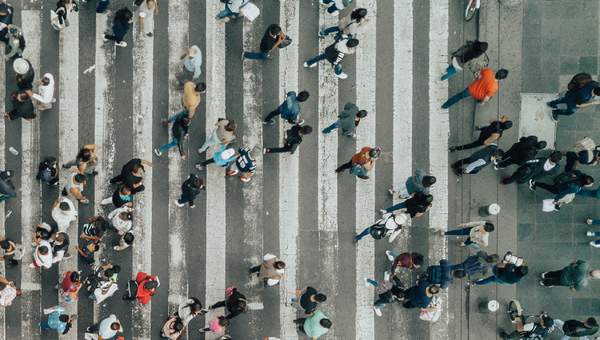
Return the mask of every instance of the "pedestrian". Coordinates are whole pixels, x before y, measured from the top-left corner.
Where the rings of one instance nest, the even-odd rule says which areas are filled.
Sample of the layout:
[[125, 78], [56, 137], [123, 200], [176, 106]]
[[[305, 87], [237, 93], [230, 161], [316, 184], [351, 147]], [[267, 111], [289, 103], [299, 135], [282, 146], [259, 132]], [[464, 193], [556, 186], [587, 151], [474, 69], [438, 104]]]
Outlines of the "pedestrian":
[[216, 335], [221, 335], [225, 333], [225, 329], [229, 326], [230, 322], [230, 321], [223, 316], [215, 316], [214, 318], [209, 321], [208, 327], [203, 328], [198, 331], [202, 333], [210, 332], [214, 333]]
[[39, 323], [41, 331], [53, 330], [56, 331], [60, 334], [64, 335], [68, 333], [77, 317], [75, 314], [71, 315], [65, 314], [65, 309], [58, 305], [53, 307], [43, 309], [44, 315], [48, 315], [47, 320], [42, 321]]
[[[547, 103], [547, 106], [553, 109], [552, 112], [552, 118], [554, 121], [558, 121], [560, 115], [570, 116], [576, 112], [578, 108], [581, 108], [595, 104], [597, 103], [591, 99], [595, 96], [600, 96], [600, 85], [592, 79], [591, 75], [587, 73], [579, 73], [574, 76], [568, 84], [566, 93], [561, 97]], [[557, 108], [559, 104], [566, 105], [566, 108], [562, 109]]]
[[383, 281], [379, 282], [373, 279], [365, 278], [364, 280], [367, 287], [373, 286], [378, 296], [377, 300], [373, 303], [373, 310], [377, 316], [382, 316], [382, 308], [387, 304], [395, 302], [401, 302], [404, 298], [404, 287], [397, 277], [392, 276], [386, 271], [384, 273], [384, 277]]
[[163, 326], [160, 333], [160, 337], [164, 339], [171, 339], [176, 340], [180, 338], [183, 333], [185, 326], [182, 321], [178, 316], [173, 315], [168, 318]]
[[66, 303], [76, 302], [78, 299], [78, 293], [82, 286], [80, 278], [80, 272], [74, 271], [67, 271], [64, 275], [61, 284], [56, 286], [59, 290], [59, 293]]
[[367, 110], [361, 110], [353, 103], [349, 102], [345, 104], [344, 109], [338, 116], [338, 120], [322, 130], [323, 134], [327, 134], [333, 131], [333, 130], [341, 127], [342, 135], [353, 138], [356, 137], [356, 128], [359, 124], [361, 119], [367, 116]]
[[442, 289], [446, 289], [449, 285], [453, 283], [453, 278], [462, 278], [466, 276], [466, 274], [464, 270], [460, 268], [456, 268], [446, 259], [440, 260], [438, 265], [431, 265], [427, 267], [426, 272], [424, 277], [430, 285], [437, 285]]
[[494, 161], [503, 154], [503, 150], [499, 149], [496, 143], [491, 143], [485, 147], [478, 150], [468, 157], [460, 160], [452, 164], [452, 169], [456, 176], [460, 177], [464, 174], [477, 174], [481, 170]]
[[53, 262], [53, 258], [51, 250], [51, 244], [46, 240], [40, 240], [34, 251], [33, 256], [33, 261], [30, 265], [30, 268], [35, 268], [42, 269], [40, 268], [51, 269]]
[[49, 73], [45, 73], [42, 79], [38, 82], [38, 86], [37, 93], [33, 93], [29, 94], [36, 103], [36, 107], [38, 111], [42, 111], [47, 110], [52, 108], [52, 104], [57, 101], [54, 97], [55, 83], [53, 75]]
[[22, 58], [16, 58], [13, 63], [13, 69], [15, 72], [15, 77], [17, 85], [19, 92], [26, 92], [30, 96], [32, 96], [33, 83], [35, 78], [35, 74], [34, 69], [30, 61], [26, 59]]
[[115, 209], [109, 213], [107, 217], [110, 222], [110, 226], [115, 229], [120, 236], [121, 236], [128, 232], [132, 229], [133, 210], [134, 209], [126, 205], [124, 205]]
[[591, 336], [597, 333], [599, 329], [598, 321], [593, 317], [589, 317], [583, 322], [573, 319], [564, 321], [557, 319], [554, 320], [554, 325], [562, 331], [564, 335], [560, 340], [567, 340], [571, 337], [575, 337], [577, 338]]
[[431, 301], [433, 296], [439, 293], [440, 288], [436, 285], [430, 285], [427, 280], [419, 280], [416, 285], [409, 288], [404, 291], [404, 297], [402, 305], [403, 307], [408, 309], [417, 308], [427, 308]]
[[151, 37], [153, 36], [154, 28], [155, 24], [154, 19], [155, 15], [157, 15], [159, 10], [157, 0], [144, 0], [137, 9], [140, 29], [139, 28], [139, 32], [143, 32], [146, 36]]
[[119, 242], [118, 244], [113, 245], [113, 249], [117, 251], [121, 251], [126, 249], [132, 245], [134, 241], [135, 238], [132, 232], [126, 232], [120, 237]]
[[206, 93], [206, 83], [202, 82], [195, 83], [191, 81], [186, 81], [183, 86], [182, 104], [184, 108], [184, 110], [177, 114], [182, 115], [187, 115], [191, 120], [195, 115], [197, 110], [201, 102], [201, 94]]
[[3, 40], [6, 45], [6, 49], [5, 60], [8, 61], [14, 58], [21, 58], [26, 47], [26, 41], [22, 31], [20, 27], [10, 23], [7, 27], [7, 33]]
[[246, 313], [248, 309], [246, 297], [238, 291], [236, 287], [228, 287], [226, 290], [226, 300], [220, 301], [210, 306], [209, 309], [215, 309], [221, 307], [226, 307], [228, 314], [224, 317], [229, 320], [235, 317], [242, 313]]
[[406, 209], [406, 213], [408, 213], [412, 219], [421, 216], [426, 212], [427, 212], [432, 205], [433, 200], [433, 196], [428, 194], [418, 192], [406, 200], [397, 204], [391, 206], [386, 209], [379, 209], [382, 214], [390, 213], [397, 210], [402, 209]]
[[182, 184], [181, 189], [182, 193], [179, 199], [175, 200], [175, 204], [179, 207], [183, 207], [187, 202], [190, 208], [195, 208], [194, 200], [201, 191], [206, 189], [202, 179], [198, 177], [194, 174], [190, 174], [188, 178]]
[[287, 120], [291, 124], [295, 124], [302, 125], [305, 120], [299, 119], [300, 111], [300, 103], [306, 101], [309, 97], [309, 91], [301, 91], [297, 95], [295, 91], [289, 91], [286, 95], [284, 102], [266, 116], [263, 123], [268, 125], [272, 125], [275, 123], [274, 118], [279, 115], [283, 119]]
[[177, 311], [175, 315], [179, 316], [183, 323], [186, 327], [190, 321], [197, 316], [207, 314], [208, 310], [203, 308], [202, 304], [198, 298], [194, 297], [190, 297], [184, 302], [179, 305]]
[[330, 14], [334, 16], [338, 16], [340, 11], [347, 7], [351, 6], [353, 0], [319, 0], [321, 5], [327, 7], [326, 11]]
[[470, 246], [475, 248], [486, 247], [488, 246], [489, 238], [490, 233], [494, 231], [494, 224], [488, 221], [476, 221], [472, 222], [463, 223], [458, 225], [459, 229], [452, 230], [443, 232], [443, 235], [448, 236], [458, 236], [460, 237], [467, 236], [465, 240], [460, 243], [461, 246]]
[[394, 214], [390, 212], [391, 213], [386, 213], [372, 225], [367, 227], [360, 233], [354, 236], [354, 242], [356, 243], [367, 235], [371, 235], [372, 239], [378, 240], [389, 236], [389, 243], [392, 243], [395, 238], [399, 235], [403, 226], [408, 222], [409, 218], [405, 213]]
[[154, 149], [154, 153], [159, 157], [166, 151], [173, 147], [177, 146], [180, 155], [182, 160], [185, 160], [187, 157], [184, 151], [183, 144], [184, 140], [187, 138], [190, 124], [190, 118], [184, 115], [180, 116], [174, 115], [166, 121], [160, 122], [164, 125], [168, 125], [168, 123], [173, 123], [171, 130], [172, 134], [171, 141], [168, 143], [163, 145], [157, 149]]
[[319, 61], [326, 60], [331, 63], [331, 64], [334, 69], [335, 75], [340, 79], [347, 79], [348, 75], [342, 71], [342, 62], [346, 56], [354, 54], [359, 43], [359, 39], [346, 37], [341, 39], [337, 42], [328, 46], [324, 51], [324, 52], [304, 62], [303, 67], [310, 68], [317, 66]]
[[485, 285], [489, 283], [506, 284], [514, 284], [520, 281], [528, 272], [528, 267], [522, 264], [518, 266], [514, 263], [507, 262], [504, 258], [500, 263], [496, 264], [492, 269], [492, 275], [485, 278], [480, 279], [473, 282], [473, 284], [478, 285]]
[[123, 296], [123, 300], [133, 300], [137, 299], [143, 306], [149, 303], [151, 299], [157, 292], [158, 287], [160, 286], [160, 282], [157, 276], [154, 276], [141, 271], [137, 273], [135, 280], [135, 284], [137, 288], [135, 292], [131, 291], [127, 294]]
[[565, 153], [566, 159], [565, 172], [572, 172], [577, 169], [578, 165], [582, 164], [594, 166], [600, 164], [600, 150], [595, 149], [591, 150], [582, 150], [578, 152], [570, 151]]
[[59, 182], [59, 179], [58, 163], [55, 157], [47, 157], [39, 164], [38, 168], [38, 172], [35, 178], [41, 181], [48, 183], [48, 185], [56, 186]]
[[339, 173], [345, 170], [350, 170], [350, 172], [360, 178], [365, 180], [369, 178], [367, 175], [370, 170], [374, 167], [376, 160], [380, 157], [381, 153], [381, 149], [378, 147], [372, 147], [366, 146], [361, 148], [359, 152], [355, 153], [352, 157], [350, 161], [339, 166], [334, 172]]
[[583, 260], [578, 260], [572, 262], [567, 266], [559, 270], [553, 271], [549, 271], [541, 273], [540, 276], [539, 284], [546, 287], [561, 286], [569, 287], [571, 291], [578, 291], [587, 286], [589, 280], [600, 279], [600, 270], [589, 270], [589, 264]]
[[478, 139], [470, 143], [464, 145], [456, 146], [451, 146], [449, 149], [450, 152], [461, 150], [465, 150], [475, 148], [480, 146], [489, 145], [495, 142], [497, 143], [504, 131], [510, 129], [513, 125], [512, 121], [508, 120], [506, 116], [502, 116], [499, 120], [492, 121], [489, 125], [481, 128], [477, 128], [480, 132]]
[[539, 178], [545, 176], [551, 176], [557, 173], [559, 170], [558, 164], [562, 158], [562, 153], [559, 151], [554, 151], [547, 157], [535, 158], [527, 161], [522, 165], [510, 176], [502, 179], [501, 183], [505, 185], [515, 182], [519, 184], [528, 183], [530, 189], [533, 190], [533, 183]]
[[215, 123], [216, 128], [206, 139], [202, 146], [198, 149], [198, 153], [200, 154], [206, 151], [209, 147], [221, 144], [227, 145], [231, 143], [236, 137], [234, 133], [236, 128], [235, 120], [231, 119], [219, 118], [216, 124]]
[[65, 232], [59, 231], [54, 234], [49, 241], [52, 247], [52, 251], [53, 263], [56, 263], [64, 259], [70, 258], [71, 255], [68, 252], [70, 241], [68, 234]]
[[489, 255], [484, 251], [479, 250], [476, 254], [468, 256], [462, 263], [456, 264], [452, 266], [452, 269], [459, 269], [463, 270], [468, 278], [477, 274], [484, 275], [489, 271], [492, 266], [496, 264], [499, 260], [499, 256], [496, 254]]
[[82, 232], [80, 236], [83, 239], [91, 240], [96, 242], [100, 242], [104, 236], [105, 233], [109, 226], [109, 224], [107, 220], [101, 216], [94, 216], [89, 218], [88, 223], [82, 224]]
[[202, 162], [195, 165], [196, 169], [203, 171], [208, 164], [214, 163], [218, 166], [223, 167], [227, 167], [230, 163], [234, 162], [238, 155], [237, 154], [234, 148], [226, 148], [226, 145], [221, 144], [219, 149], [212, 154], [212, 157]]
[[52, 235], [55, 231], [52, 226], [44, 222], [37, 224], [33, 234], [33, 243], [38, 244], [42, 241], [48, 241], [50, 240]]
[[296, 124], [286, 131], [284, 135], [284, 146], [280, 147], [263, 148], [263, 154], [276, 153], [281, 153], [288, 152], [292, 155], [303, 140], [302, 136], [312, 133], [312, 127], [308, 125], [301, 126], [303, 125]]
[[87, 239], [80, 237], [82, 244], [77, 246], [77, 251], [82, 260], [89, 265], [93, 264], [95, 260], [93, 255], [99, 250], [99, 246], [97, 241], [91, 239]]
[[86, 333], [96, 334], [102, 339], [111, 339], [115, 337], [119, 333], [123, 333], [123, 329], [120, 322], [113, 313], [98, 323], [92, 325], [86, 328]]
[[283, 278], [286, 265], [283, 261], [279, 260], [275, 255], [268, 253], [263, 256], [263, 261], [261, 265], [256, 266], [249, 268], [249, 274], [251, 275], [256, 274], [263, 283], [264, 287], [270, 287], [278, 285]]
[[390, 271], [393, 276], [399, 273], [401, 268], [404, 268], [410, 270], [414, 270], [418, 269], [423, 265], [424, 261], [423, 255], [417, 252], [405, 252], [398, 254], [392, 250], [386, 250], [385, 253], [388, 260], [392, 263]]
[[393, 196], [397, 194], [400, 199], [407, 199], [417, 192], [420, 192], [425, 194], [429, 194], [431, 186], [436, 183], [436, 177], [427, 174], [423, 169], [417, 168], [414, 175], [409, 177], [407, 180], [396, 189], [392, 187], [388, 189], [389, 194]]
[[140, 192], [144, 190], [143, 182], [145, 174], [145, 170], [144, 166], [152, 167], [152, 162], [138, 158], [133, 158], [124, 165], [121, 170], [120, 174], [112, 178], [110, 181], [111, 184], [122, 183], [126, 186], [131, 189], [134, 194]]
[[319, 305], [327, 300], [327, 296], [323, 293], [319, 293], [314, 287], [309, 286], [302, 290], [296, 290], [296, 294], [295, 297], [291, 298], [291, 302], [299, 305], [304, 312], [304, 313], [308, 315], [314, 313]]
[[62, 196], [53, 202], [51, 215], [53, 219], [56, 223], [59, 231], [66, 231], [72, 222], [77, 221], [78, 214], [76, 209], [72, 201], [68, 197]]
[[34, 113], [34, 107], [31, 98], [27, 92], [14, 92], [10, 95], [12, 106], [12, 110], [5, 113], [5, 117], [11, 120], [15, 120], [21, 118], [30, 121], [38, 116]]
[[133, 13], [127, 7], [123, 7], [115, 12], [115, 15], [112, 28], [112, 35], [104, 33], [103, 35], [103, 39], [106, 43], [106, 41], [111, 40], [115, 41], [115, 46], [122, 47], [126, 47], [127, 43], [123, 39], [129, 30], [130, 26], [133, 21]]
[[0, 3], [0, 41], [7, 42], [5, 37], [8, 33], [8, 25], [12, 24], [13, 20], [13, 7], [9, 4], [7, 4], [5, 0]]
[[225, 3], [225, 8], [217, 14], [216, 19], [221, 21], [225, 23], [230, 22], [228, 21], [237, 19], [240, 14], [242, 7], [250, 2], [250, 0], [224, 0], [220, 2]]
[[0, 202], [13, 198], [17, 196], [14, 185], [11, 180], [13, 173], [10, 169], [5, 171], [0, 171]]
[[488, 43], [484, 41], [473, 40], [475, 41], [468, 41], [462, 46], [457, 50], [452, 53], [452, 58], [451, 62], [448, 66], [444, 75], [442, 75], [441, 80], [446, 80], [452, 77], [462, 71], [466, 67], [473, 61], [484, 55], [488, 48]]
[[62, 167], [65, 169], [69, 169], [76, 165], [78, 173], [83, 175], [90, 174], [95, 176], [98, 172], [94, 169], [98, 163], [98, 158], [96, 154], [97, 148], [95, 144], [85, 144], [79, 151], [74, 159], [63, 164]]
[[509, 334], [502, 329], [500, 329], [500, 337], [503, 339], [545, 339], [552, 330], [555, 323], [554, 319], [543, 312], [541, 314], [533, 317], [531, 321], [526, 323], [522, 318], [516, 319], [516, 330]]
[[319, 38], [322, 39], [330, 34], [335, 33], [335, 42], [339, 41], [344, 36], [348, 36], [352, 38], [356, 38], [360, 33], [364, 32], [364, 29], [369, 21], [366, 17], [367, 13], [367, 8], [356, 8], [348, 15], [344, 17], [340, 20], [339, 24], [323, 29], [319, 31]]
[[534, 159], [539, 151], [546, 148], [547, 144], [545, 141], [538, 141], [537, 136], [529, 136], [525, 137], [521, 137], [519, 142], [513, 144], [510, 149], [503, 154], [501, 160], [495, 164], [495, 168], [504, 168], [513, 164], [522, 165], [527, 161]]
[[271, 59], [271, 52], [279, 48], [284, 48], [288, 46], [291, 42], [291, 38], [287, 37], [285, 33], [282, 31], [280, 26], [276, 24], [270, 24], [264, 34], [260, 44], [259, 52], [250, 52], [242, 51], [242, 61], [244, 58], [256, 60], [260, 60]]
[[183, 87], [184, 83], [188, 81], [192, 82], [200, 77], [202, 70], [201, 71], [203, 60], [202, 53], [200, 49], [197, 45], [193, 45], [188, 48], [185, 51], [180, 57], [181, 65], [180, 71], [176, 74], [176, 78], [178, 82], [178, 87]]
[[499, 80], [505, 79], [509, 72], [505, 69], [498, 70], [495, 74], [491, 68], [486, 67], [482, 69], [478, 76], [467, 88], [448, 99], [442, 106], [443, 109], [447, 109], [461, 100], [468, 97], [472, 97], [481, 105], [485, 104], [488, 101], [498, 92], [499, 84]]
[[77, 3], [73, 0], [59, 0], [56, 5], [55, 10], [51, 14], [51, 19], [50, 21], [52, 26], [55, 30], [59, 31], [69, 26], [68, 14], [71, 12], [78, 12], [79, 10]]
[[17, 265], [19, 260], [23, 257], [23, 250], [21, 245], [17, 245], [17, 243], [10, 239], [6, 237], [0, 237], [0, 261], [4, 261], [6, 268], [11, 268]]
[[0, 291], [0, 307], [6, 307], [11, 306], [15, 298], [22, 295], [21, 289], [17, 288], [14, 282], [8, 280], [4, 277], [0, 275], [0, 284], [3, 288]]
[[573, 201], [577, 194], [583, 191], [584, 188], [591, 188], [594, 184], [594, 179], [590, 176], [583, 174], [574, 180], [555, 184], [549, 184], [536, 181], [532, 181], [531, 189], [535, 191], [539, 187], [553, 194], [554, 194], [554, 201], [555, 209], [559, 210], [562, 205], [567, 204]]
[[318, 310], [307, 318], [302, 318], [294, 320], [295, 323], [299, 325], [299, 329], [302, 333], [306, 335], [312, 339], [317, 339], [322, 336], [326, 334], [332, 326], [332, 322], [322, 311]]
[[103, 205], [107, 205], [112, 203], [117, 208], [121, 207], [125, 205], [132, 207], [133, 205], [133, 201], [134, 195], [131, 189], [130, 190], [127, 186], [120, 184], [114, 192], [112, 196], [103, 199], [100, 204]]
[[[239, 148], [237, 153], [238, 155], [234, 162], [229, 163], [226, 170], [226, 176], [231, 177], [236, 176], [240, 173], [240, 181], [246, 183], [250, 181], [256, 170], [256, 162], [251, 153], [252, 148], [248, 146], [244, 146]], [[236, 169], [232, 169], [232, 167], [235, 163]]]

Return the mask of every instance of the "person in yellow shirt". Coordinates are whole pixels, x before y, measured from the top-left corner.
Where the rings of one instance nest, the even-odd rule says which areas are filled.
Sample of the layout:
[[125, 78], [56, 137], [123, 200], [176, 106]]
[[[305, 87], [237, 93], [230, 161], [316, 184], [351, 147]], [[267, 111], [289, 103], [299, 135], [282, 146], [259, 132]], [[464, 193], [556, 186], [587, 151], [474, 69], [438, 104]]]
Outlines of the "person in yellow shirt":
[[201, 94], [206, 92], [206, 84], [202, 82], [196, 83], [190, 81], [184, 83], [182, 102], [183, 105], [188, 114], [188, 116], [191, 120], [193, 118], [201, 101]]

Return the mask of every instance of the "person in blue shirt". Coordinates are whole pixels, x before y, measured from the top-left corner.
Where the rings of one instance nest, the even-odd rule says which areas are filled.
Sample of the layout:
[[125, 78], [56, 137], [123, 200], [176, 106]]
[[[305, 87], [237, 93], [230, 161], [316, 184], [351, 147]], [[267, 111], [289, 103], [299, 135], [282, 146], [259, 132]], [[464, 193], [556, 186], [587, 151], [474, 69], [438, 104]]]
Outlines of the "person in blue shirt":
[[67, 334], [71, 327], [72, 323], [76, 318], [76, 315], [72, 315], [64, 314], [65, 310], [63, 307], [57, 306], [49, 308], [43, 310], [44, 314], [48, 315], [47, 320], [40, 322], [40, 328], [42, 331], [53, 330], [57, 331], [60, 334]]
[[391, 196], [398, 194], [399, 198], [404, 199], [408, 198], [417, 192], [420, 192], [425, 194], [429, 194], [429, 189], [436, 181], [436, 177], [426, 174], [428, 173], [421, 169], [416, 169], [415, 174], [412, 176], [408, 177], [403, 186], [402, 184], [396, 191], [394, 188], [387, 189]]
[[454, 266], [450, 264], [448, 260], [444, 259], [439, 261], [439, 265], [433, 265], [429, 266], [426, 270], [426, 278], [428, 283], [432, 285], [439, 285], [443, 289], [447, 288], [451, 284], [453, 283], [453, 278], [461, 278], [465, 277], [465, 270], [458, 268], [454, 269]]
[[485, 275], [493, 265], [499, 261], [499, 256], [496, 254], [489, 255], [484, 251], [480, 251], [476, 253], [478, 254], [468, 256], [462, 263], [456, 264], [451, 266], [452, 270], [458, 269], [462, 269], [466, 276], [472, 276], [478, 274]]
[[[591, 80], [591, 78], [588, 74], [589, 80], [584, 84], [580, 83], [575, 85], [574, 81], [576, 77], [585, 74], [577, 74], [569, 85], [567, 91], [564, 96], [547, 103], [548, 106], [553, 109], [552, 114], [553, 120], [557, 121], [560, 115], [568, 116], [574, 114], [578, 108], [593, 105], [592, 98], [600, 95], [600, 87], [598, 82]], [[559, 109], [558, 104], [566, 104], [566, 109]]]
[[204, 170], [206, 165], [213, 163], [221, 167], [227, 167], [231, 162], [235, 161], [236, 157], [238, 156], [234, 148], [229, 148], [225, 145], [221, 144], [218, 150], [213, 153], [213, 157], [195, 165], [196, 168], [200, 171]]
[[[247, 146], [238, 148], [238, 155], [234, 162], [230, 162], [226, 170], [226, 176], [232, 177], [240, 174], [240, 181], [245, 183], [250, 181], [256, 170], [256, 162], [251, 153], [252, 148]], [[232, 169], [234, 163], [237, 169]]]
[[512, 263], [508, 263], [504, 261], [494, 266], [492, 270], [493, 274], [485, 278], [477, 280], [472, 284], [479, 285], [485, 285], [489, 283], [508, 284], [513, 284], [519, 282], [528, 272], [528, 267], [525, 265], [517, 266]]
[[285, 119], [291, 124], [298, 124], [302, 125], [303, 120], [298, 120], [300, 112], [300, 107], [299, 103], [306, 101], [309, 97], [309, 91], [302, 91], [297, 94], [293, 90], [287, 93], [285, 101], [281, 104], [274, 110], [268, 114], [265, 118], [263, 123], [267, 125], [272, 125], [275, 123], [274, 118], [279, 115], [284, 119]]
[[409, 288], [404, 292], [404, 298], [403, 307], [410, 309], [413, 308], [424, 308], [428, 307], [430, 303], [433, 296], [439, 293], [440, 288], [436, 285], [430, 285], [427, 280], [419, 280], [416, 285]]

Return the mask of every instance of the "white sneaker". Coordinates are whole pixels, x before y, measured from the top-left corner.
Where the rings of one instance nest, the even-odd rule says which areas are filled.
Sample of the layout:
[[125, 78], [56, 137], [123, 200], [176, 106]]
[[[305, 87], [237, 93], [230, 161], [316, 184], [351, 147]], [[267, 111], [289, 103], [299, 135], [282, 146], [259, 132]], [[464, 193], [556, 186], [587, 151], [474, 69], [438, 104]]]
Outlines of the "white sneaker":
[[363, 279], [366, 287], [371, 287], [373, 286], [369, 283], [368, 278], [365, 278]]
[[382, 316], [382, 312], [381, 309], [375, 306], [373, 306], [373, 309], [376, 315], [380, 317]]
[[591, 241], [590, 244], [590, 246], [597, 248], [600, 248], [600, 244], [596, 244], [595, 241]]
[[195, 166], [197, 170], [202, 171], [206, 168], [200, 164], [196, 164]]
[[174, 201], [175, 205], [179, 207], [182, 207], [186, 204], [179, 203], [179, 202], [176, 198]]
[[384, 271], [384, 276], [383, 274], [384, 281], [389, 281], [390, 279], [390, 275], [389, 271], [385, 270], [387, 271]]
[[338, 77], [340, 79], [347, 79], [348, 77], [348, 75], [347, 74], [342, 72], [343, 73], [337, 74], [336, 73], [336, 77]]
[[540, 277], [543, 279], [547, 278], [546, 277], [547, 272], [544, 272], [540, 274]]
[[109, 40], [108, 37], [107, 39], [105, 34], [103, 34], [102, 37], [103, 41], [106, 42]]
[[388, 191], [389, 194], [393, 196], [396, 192], [392, 189], [394, 188], [389, 188]]
[[589, 237], [594, 237], [594, 233], [595, 232], [587, 231], [586, 235]]
[[386, 250], [385, 253], [389, 261], [393, 262], [395, 259], [390, 250]]
[[162, 154], [163, 153], [158, 150], [160, 149], [154, 149], [154, 151], [155, 155], [160, 157]]
[[379, 210], [381, 214], [385, 214], [388, 212], [384, 209], [381, 209]]
[[124, 41], [120, 41], [122, 42], [115, 42], [115, 46], [122, 47], [127, 47], [127, 43]]
[[593, 221], [591, 218], [587, 218], [586, 220], [586, 224], [591, 225], [592, 225]]

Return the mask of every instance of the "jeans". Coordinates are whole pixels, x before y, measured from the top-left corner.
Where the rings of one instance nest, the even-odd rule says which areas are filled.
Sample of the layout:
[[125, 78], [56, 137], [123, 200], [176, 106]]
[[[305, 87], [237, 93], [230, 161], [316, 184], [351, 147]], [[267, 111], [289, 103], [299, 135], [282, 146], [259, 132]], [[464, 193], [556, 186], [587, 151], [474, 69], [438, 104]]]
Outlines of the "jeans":
[[470, 94], [467, 87], [463, 91], [456, 94], [448, 99], [442, 106], [443, 109], [446, 109], [457, 103], [461, 100], [465, 98], [470, 97]]
[[[595, 225], [600, 225], [600, 220], [596, 219], [592, 219], [592, 223], [590, 224]], [[600, 237], [600, 232], [596, 232], [595, 231], [594, 236], [599, 237]]]
[[205, 141], [201, 147], [198, 150], [199, 153], [205, 152], [209, 147], [220, 144], [221, 141], [220, 140], [217, 135], [216, 130], [205, 140]]
[[178, 140], [177, 138], [173, 138], [169, 143], [165, 144], [159, 148], [159, 152], [162, 153], [163, 153], [171, 148], [176, 147], [178, 144]]
[[[577, 109], [575, 101], [569, 100], [565, 97], [562, 97], [555, 100], [549, 102], [548, 105], [553, 108], [554, 108], [553, 113], [559, 115], [571, 115], [575, 113]], [[555, 107], [559, 104], [566, 104], [567, 108], [565, 109], [558, 109]]]
[[331, 132], [339, 127], [339, 121], [336, 121], [321, 131], [325, 134], [327, 134]]
[[352, 161], [350, 161], [341, 165], [335, 170], [337, 174], [338, 173], [341, 172], [345, 170], [353, 168], [352, 167]]
[[469, 235], [472, 228], [473, 227], [466, 227], [468, 228], [455, 229], [455, 230], [447, 231], [443, 234], [445, 235], [458, 236], [467, 236]]
[[266, 52], [244, 52], [244, 58], [256, 60], [263, 60], [268, 59], [269, 54]]
[[50, 327], [47, 320], [42, 320], [44, 321], [41, 321], [39, 325], [40, 325], [40, 329], [43, 331], [50, 330], [54, 329]]
[[339, 27], [337, 26], [334, 26], [327, 28], [319, 32], [319, 34], [321, 37], [325, 37], [330, 34], [332, 33], [336, 33], [335, 40], [335, 42], [338, 42], [341, 38], [341, 31]]
[[474, 284], [479, 285], [485, 285], [489, 283], [504, 283], [503, 281], [498, 278], [494, 275], [489, 276], [489, 277], [475, 281]]
[[181, 195], [179, 199], [178, 198], [178, 203], [181, 204], [189, 203], [190, 206], [193, 206], [194, 204], [195, 195], [189, 193], [189, 191], [183, 191]]
[[321, 1], [325, 4], [328, 4], [333, 3], [327, 8], [327, 12], [331, 14], [332, 13], [338, 11], [340, 11], [339, 10], [333, 1], [334, 0], [323, 0]]
[[370, 226], [366, 228], [361, 232], [361, 233], [355, 236], [355, 240], [358, 241], [362, 239], [364, 237], [368, 235], [369, 235], [371, 227]]
[[[326, 57], [325, 52], [307, 60], [307, 63], [309, 67], [321, 61], [326, 59]], [[337, 65], [332, 65], [334, 68], [335, 74], [338, 75], [342, 73], [342, 68], [341, 64], [338, 63]]]
[[226, 17], [234, 18], [238, 16], [238, 13], [235, 13], [231, 11], [227, 5], [225, 5], [225, 9], [218, 13], [219, 14], [215, 17], [218, 19], [222, 19]]
[[442, 75], [441, 80], [445, 80], [449, 79], [458, 73], [455, 67], [451, 64], [447, 67], [446, 74]]
[[394, 211], [397, 210], [406, 208], [406, 202], [401, 202], [399, 203], [394, 205], [386, 209], [386, 212], [389, 213]]

